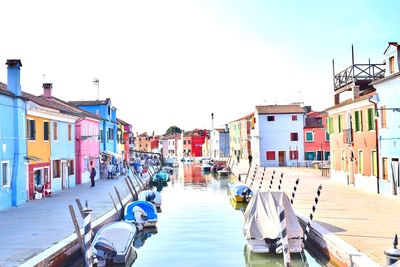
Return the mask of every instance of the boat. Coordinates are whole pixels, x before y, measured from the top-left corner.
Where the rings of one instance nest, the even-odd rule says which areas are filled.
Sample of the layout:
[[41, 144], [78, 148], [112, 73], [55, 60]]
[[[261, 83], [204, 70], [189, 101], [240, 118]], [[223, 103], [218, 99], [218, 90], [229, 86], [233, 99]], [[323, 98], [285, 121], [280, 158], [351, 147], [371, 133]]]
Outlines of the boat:
[[160, 172], [156, 173], [153, 177], [153, 182], [157, 182], [159, 181], [164, 182], [168, 182], [170, 178], [169, 179], [169, 175], [166, 171], [162, 170]]
[[165, 163], [163, 163], [167, 166], [172, 167], [178, 167], [179, 165], [177, 160], [176, 157], [169, 157], [165, 159]]
[[155, 228], [147, 228], [138, 232], [137, 236], [136, 236], [133, 244], [135, 248], [139, 248], [143, 246], [146, 240], [152, 236], [158, 233], [157, 229]]
[[92, 251], [94, 260], [97, 262], [97, 266], [105, 266], [108, 264], [127, 264], [130, 258], [131, 259], [135, 260], [137, 257], [136, 251], [133, 247], [133, 242], [137, 234], [137, 228], [133, 224], [122, 221], [118, 221], [106, 225], [100, 228], [97, 232], [92, 243]]
[[170, 174], [173, 174], [174, 170], [174, 168], [169, 166], [163, 166], [161, 170], [166, 172]]
[[157, 211], [155, 205], [147, 201], [140, 200], [129, 203], [125, 208], [124, 213], [124, 221], [133, 223], [137, 226], [140, 231], [145, 227], [155, 227], [158, 220]]
[[229, 168], [226, 167], [221, 170], [219, 170], [217, 171], [220, 176], [227, 176], [231, 173], [230, 172]]
[[229, 193], [232, 199], [240, 203], [245, 202], [249, 202], [249, 201], [253, 195], [253, 193], [249, 186], [241, 182], [235, 182], [237, 183], [229, 184]]
[[247, 206], [247, 203], [242, 202], [238, 202], [236, 201], [232, 198], [230, 198], [230, 203], [232, 207], [236, 210], [238, 210], [242, 212], [243, 214]]
[[161, 196], [160, 192], [151, 190], [143, 190], [145, 191], [141, 191], [138, 196], [138, 200], [146, 201], [150, 202], [156, 206], [157, 212], [161, 212], [161, 205], [162, 201], [161, 200]]
[[213, 166], [212, 161], [211, 159], [207, 160], [203, 160], [202, 162], [202, 166], [201, 167], [203, 172], [210, 172], [212, 167]]
[[217, 171], [221, 170], [226, 167], [226, 165], [225, 161], [215, 161], [214, 160], [213, 165], [211, 168], [211, 172], [217, 172]]
[[243, 229], [244, 234], [249, 250], [254, 253], [282, 253], [282, 248], [280, 238], [281, 227], [278, 210], [279, 201], [282, 201], [286, 222], [286, 228], [288, 239], [288, 247], [290, 253], [301, 253], [303, 250], [303, 231], [291, 205], [290, 200], [284, 192], [274, 192], [269, 191], [265, 192], [256, 192], [250, 201], [244, 213], [245, 221]]

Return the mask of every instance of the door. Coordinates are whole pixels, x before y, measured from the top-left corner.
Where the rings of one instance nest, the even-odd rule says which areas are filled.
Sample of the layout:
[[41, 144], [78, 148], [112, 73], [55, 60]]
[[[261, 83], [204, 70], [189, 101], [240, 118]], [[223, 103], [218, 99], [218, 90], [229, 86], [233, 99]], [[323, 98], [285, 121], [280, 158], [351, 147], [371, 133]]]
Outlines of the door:
[[392, 179], [393, 189], [393, 194], [395, 195], [399, 195], [400, 187], [399, 189], [400, 180], [399, 182], [400, 177], [399, 172], [400, 172], [399, 167], [399, 163], [398, 159], [392, 159], [391, 166]]
[[278, 152], [279, 162], [279, 166], [285, 166], [285, 151], [280, 151]]
[[66, 189], [67, 187], [68, 189], [68, 179], [67, 166], [66, 162], [62, 162], [61, 166], [61, 170], [62, 184], [61, 182], [62, 186], [62, 190]]

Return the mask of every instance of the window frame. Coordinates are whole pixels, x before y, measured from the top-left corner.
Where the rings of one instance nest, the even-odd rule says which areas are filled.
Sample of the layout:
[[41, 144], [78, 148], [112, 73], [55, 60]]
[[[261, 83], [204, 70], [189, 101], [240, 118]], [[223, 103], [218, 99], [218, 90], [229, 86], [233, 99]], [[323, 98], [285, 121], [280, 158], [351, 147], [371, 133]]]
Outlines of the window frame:
[[292, 121], [297, 121], [298, 119], [297, 115], [292, 115], [291, 118]]
[[[305, 134], [305, 142], [311, 143], [315, 141], [314, 138], [314, 132], [312, 131], [306, 131]], [[307, 140], [307, 134], [311, 134], [311, 140]]]
[[[53, 180], [54, 179], [60, 179], [61, 177], [61, 160], [53, 160], [52, 165]], [[58, 164], [58, 168], [54, 167], [56, 166], [56, 163], [60, 163]], [[55, 175], [57, 174], [58, 176]], [[56, 171], [57, 169], [57, 173]]]
[[[0, 172], [1, 176], [0, 179], [1, 187], [4, 188], [10, 188], [11, 186], [11, 182], [10, 165], [10, 161], [6, 160], [7, 161], [0, 161]], [[6, 182], [4, 185], [3, 174], [3, 164], [6, 164]]]
[[[48, 121], [43, 121], [43, 139], [45, 142], [49, 142], [50, 140], [50, 122]], [[47, 140], [46, 137], [46, 131], [47, 133]], [[45, 124], [47, 124], [47, 127], [45, 127]]]
[[[36, 141], [36, 121], [35, 119], [27, 118], [27, 137], [28, 141]], [[32, 126], [33, 124], [33, 129], [32, 129], [31, 125]]]
[[53, 121], [53, 141], [58, 141], [58, 123], [55, 121]]
[[291, 132], [290, 135], [290, 141], [295, 142], [299, 140], [299, 136], [298, 132]]
[[276, 121], [275, 120], [275, 116], [271, 115], [268, 115], [267, 117], [267, 121], [270, 122]]
[[266, 159], [267, 161], [272, 160], [276, 160], [276, 151], [266, 151]]

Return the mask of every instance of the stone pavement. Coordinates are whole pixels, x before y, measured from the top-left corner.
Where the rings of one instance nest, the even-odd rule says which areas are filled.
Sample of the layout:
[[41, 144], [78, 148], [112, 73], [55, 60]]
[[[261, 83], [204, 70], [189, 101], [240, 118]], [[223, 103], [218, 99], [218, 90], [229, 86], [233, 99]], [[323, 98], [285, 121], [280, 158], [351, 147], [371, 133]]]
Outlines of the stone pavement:
[[38, 200], [32, 200], [19, 207], [7, 209], [0, 212], [0, 227], [1, 231], [0, 240], [0, 267], [17, 266], [50, 247], [70, 235], [74, 232], [74, 228], [68, 207], [72, 203], [81, 228], [83, 226], [83, 222], [74, 199], [79, 198], [83, 206], [87, 199], [90, 208], [93, 210], [92, 215], [92, 221], [100, 217], [107, 212], [114, 208], [109, 195], [109, 191], [113, 196], [114, 200], [118, 202], [115, 192], [114, 186], [116, 186], [120, 193], [123, 199], [129, 192], [124, 180], [124, 175], [119, 178], [110, 180], [96, 180], [96, 187], [90, 187], [90, 183], [83, 184], [57, 193], [51, 197]]
[[[400, 233], [400, 197], [380, 195], [360, 190], [353, 187], [332, 181], [327, 177], [323, 177], [320, 170], [307, 168], [296, 168], [276, 167], [266, 169], [265, 177], [267, 181], [263, 183], [263, 188], [267, 188], [269, 184], [273, 170], [277, 170], [274, 180], [273, 189], [277, 190], [280, 174], [284, 173], [282, 185], [287, 194], [291, 195], [296, 178], [300, 178], [300, 182], [297, 191], [294, 202], [294, 208], [298, 211], [307, 216], [310, 214], [319, 183], [323, 185], [320, 199], [316, 209], [314, 220], [338, 237], [351, 245], [378, 263], [384, 266], [385, 262], [384, 251], [392, 246], [393, 240], [396, 233]], [[234, 174], [243, 173], [247, 173], [248, 169], [248, 161], [243, 161], [238, 165], [234, 165], [233, 170]], [[257, 174], [256, 180], [259, 180], [262, 175], [262, 169]], [[248, 180], [252, 176], [253, 170], [251, 170]], [[258, 188], [258, 182], [254, 184]]]

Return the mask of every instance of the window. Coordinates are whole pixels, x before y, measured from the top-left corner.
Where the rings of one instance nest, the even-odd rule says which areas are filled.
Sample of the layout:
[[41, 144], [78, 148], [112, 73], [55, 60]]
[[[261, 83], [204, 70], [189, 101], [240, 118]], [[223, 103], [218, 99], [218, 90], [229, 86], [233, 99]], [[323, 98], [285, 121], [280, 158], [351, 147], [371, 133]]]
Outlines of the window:
[[306, 133], [306, 142], [313, 142], [314, 140], [314, 133], [311, 131], [307, 132]]
[[363, 164], [364, 161], [363, 156], [363, 150], [359, 150], [358, 153], [358, 173], [363, 174], [364, 165]]
[[334, 127], [333, 118], [332, 116], [326, 119], [328, 120], [326, 120], [328, 132], [330, 134], [332, 134], [334, 133]]
[[269, 160], [275, 160], [275, 151], [266, 151], [266, 159]]
[[388, 159], [386, 158], [382, 158], [383, 174], [383, 179], [386, 180], [388, 179]]
[[183, 145], [186, 145], [186, 140], [183, 140]]
[[330, 134], [327, 132], [325, 132], [325, 141], [330, 141]]
[[290, 133], [290, 140], [293, 141], [298, 141], [298, 133]]
[[68, 175], [74, 175], [74, 160], [69, 160], [68, 163]]
[[108, 106], [108, 115], [111, 115], [111, 108], [112, 107]]
[[56, 140], [54, 141], [58, 140], [58, 127], [57, 122], [53, 122], [53, 140]]
[[188, 144], [191, 144], [191, 140], [188, 140]]
[[48, 141], [49, 139], [49, 123], [50, 122], [47, 121], [43, 122], [43, 130], [44, 134], [43, 136], [43, 140]]
[[297, 115], [292, 115], [291, 118], [292, 121], [297, 121]]
[[362, 117], [362, 110], [358, 110], [360, 111], [355, 111], [355, 130], [356, 132], [361, 131], [363, 130]]
[[338, 131], [339, 133], [343, 132], [343, 116], [344, 115], [340, 114], [338, 116]]
[[70, 124], [68, 124], [68, 141], [72, 141], [72, 125]]
[[381, 109], [381, 127], [383, 128], [387, 128], [386, 112], [386, 106], [382, 106]]
[[314, 160], [315, 158], [315, 153], [313, 152], [305, 152], [305, 159], [308, 160]]
[[374, 119], [374, 109], [372, 108], [368, 108], [367, 112], [368, 122], [368, 128], [369, 132], [371, 130], [375, 130]]
[[60, 160], [54, 160], [53, 163], [53, 178], [59, 178], [61, 177], [60, 164]]
[[35, 120], [29, 119], [27, 121], [27, 139], [30, 140], [35, 140], [36, 138], [36, 137]]
[[114, 140], [114, 133], [112, 128], [108, 128], [108, 140]]
[[371, 151], [371, 157], [372, 165], [371, 163], [372, 169], [372, 175], [376, 177], [377, 177], [377, 155], [376, 151]]
[[325, 154], [324, 160], [325, 160], [329, 161], [330, 159], [330, 151], [325, 151], [324, 155]]
[[1, 162], [1, 185], [2, 187], [6, 187], [10, 186], [10, 179], [9, 166], [9, 162]]
[[89, 161], [88, 157], [84, 157], [83, 160], [83, 167], [85, 171], [89, 171]]
[[289, 151], [290, 160], [298, 160], [298, 151]]
[[275, 121], [275, 116], [267, 116], [267, 121]]
[[389, 58], [389, 74], [393, 74], [395, 70], [394, 57], [395, 56], [393, 56]]
[[99, 138], [101, 139], [99, 139], [102, 143], [104, 139], [104, 131], [102, 130], [100, 130], [100, 134]]

